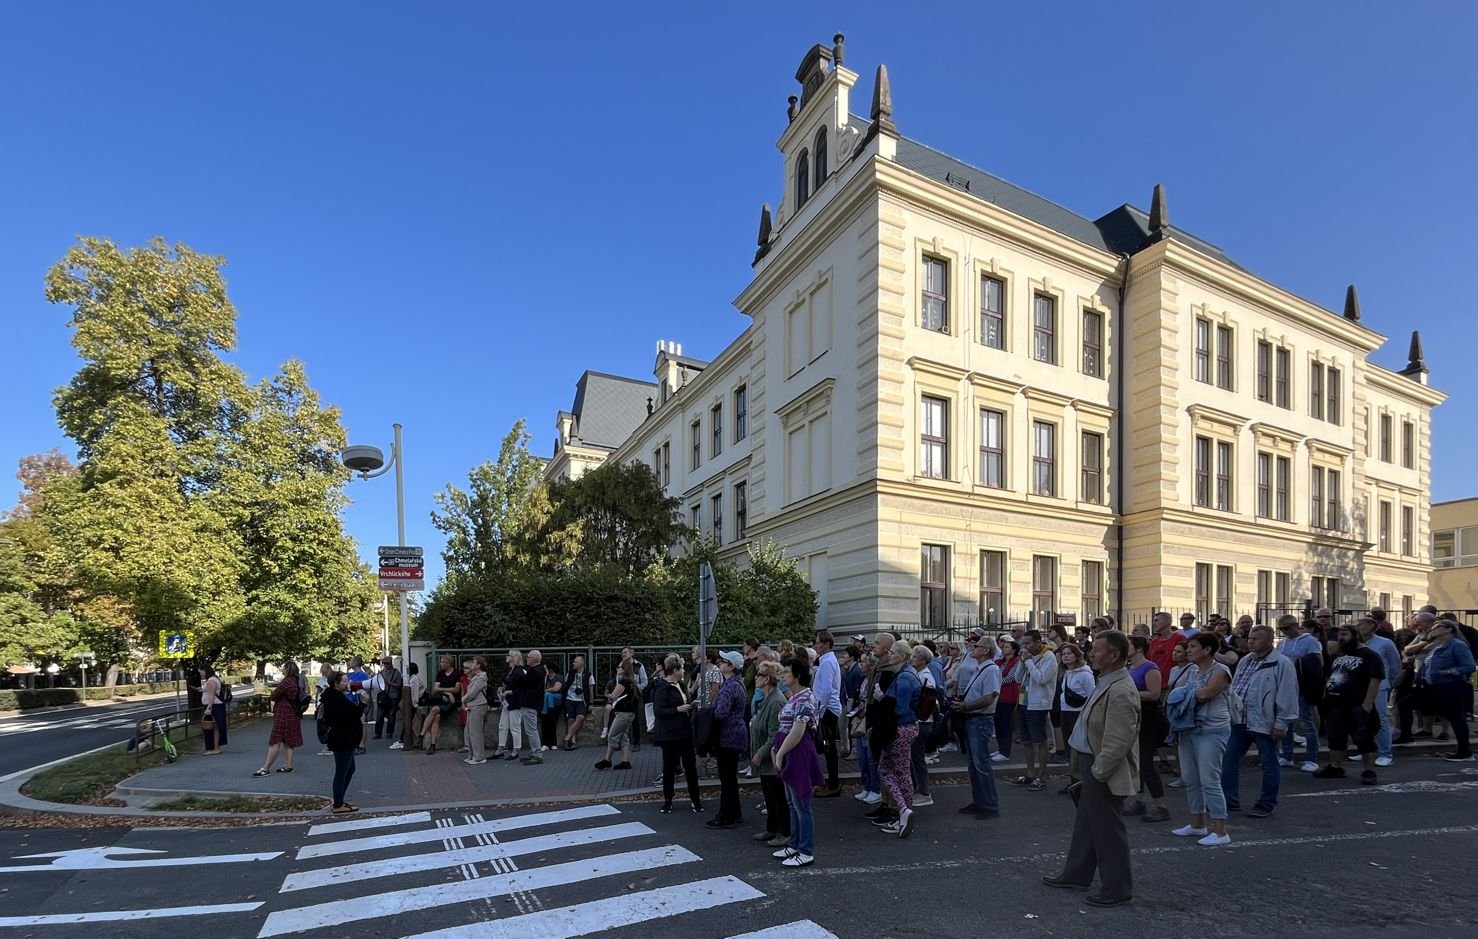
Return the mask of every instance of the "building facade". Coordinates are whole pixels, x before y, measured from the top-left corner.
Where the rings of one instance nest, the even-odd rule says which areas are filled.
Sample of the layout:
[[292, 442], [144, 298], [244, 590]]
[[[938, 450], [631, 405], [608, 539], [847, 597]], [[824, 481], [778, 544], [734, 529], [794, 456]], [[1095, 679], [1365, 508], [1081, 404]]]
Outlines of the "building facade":
[[738, 558], [753, 538], [778, 541], [807, 572], [821, 602], [821, 622], [836, 629], [895, 623], [940, 628], [973, 622], [1174, 609], [1236, 613], [1304, 602], [1363, 609], [1372, 595], [1419, 596], [1426, 587], [1429, 565], [1430, 412], [1444, 397], [1429, 386], [1416, 335], [1408, 368], [1394, 373], [1367, 360], [1386, 339], [1365, 324], [1352, 286], [1341, 315], [1257, 279], [1211, 244], [1170, 226], [1164, 192], [1157, 187], [1148, 214], [1127, 204], [1091, 221], [899, 134], [885, 67], [878, 67], [866, 120], [851, 111], [858, 75], [845, 67], [842, 37], [806, 53], [779, 140], [785, 184], [777, 208], [763, 207], [752, 281], [735, 302], [751, 325], [710, 363], [689, 361], [686, 384], [672, 383], [676, 358], [666, 343], [659, 347], [654, 408], [610, 457], [651, 464], [670, 493], [682, 497], [688, 522]]
[[1431, 508], [1432, 550], [1433, 567], [1429, 587], [1430, 602], [1442, 609], [1478, 613], [1478, 497], [1433, 504]]

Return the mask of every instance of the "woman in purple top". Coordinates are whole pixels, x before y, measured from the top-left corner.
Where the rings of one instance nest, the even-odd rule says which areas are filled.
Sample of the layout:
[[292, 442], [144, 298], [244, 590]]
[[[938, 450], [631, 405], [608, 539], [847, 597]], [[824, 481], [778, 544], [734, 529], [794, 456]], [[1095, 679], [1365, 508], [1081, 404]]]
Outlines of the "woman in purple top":
[[792, 660], [783, 676], [791, 696], [781, 710], [778, 731], [775, 738], [773, 763], [784, 785], [790, 812], [791, 844], [773, 853], [787, 867], [810, 866], [814, 861], [814, 814], [811, 802], [814, 789], [825, 779], [815, 742], [815, 728], [817, 721], [817, 704], [811, 692], [811, 667], [807, 658], [798, 656]]
[[715, 756], [720, 784], [720, 806], [717, 816], [705, 824], [710, 828], [725, 829], [737, 827], [743, 821], [738, 786], [738, 763], [748, 750], [748, 734], [744, 718], [746, 697], [742, 679], [743, 658], [738, 652], [724, 652], [719, 656], [721, 681], [714, 700], [714, 720], [718, 727], [718, 745]]

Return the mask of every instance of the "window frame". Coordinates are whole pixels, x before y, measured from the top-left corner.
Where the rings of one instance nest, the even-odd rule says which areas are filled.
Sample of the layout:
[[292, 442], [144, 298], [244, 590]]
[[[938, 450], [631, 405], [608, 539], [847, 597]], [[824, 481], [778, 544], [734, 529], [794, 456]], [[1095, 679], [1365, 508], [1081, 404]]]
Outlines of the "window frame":
[[1281, 346], [1276, 346], [1274, 350], [1275, 367], [1274, 372], [1274, 405], [1287, 410], [1292, 410], [1292, 394], [1291, 351]]
[[[950, 466], [949, 425], [950, 399], [940, 395], [920, 394], [919, 439], [920, 443], [918, 475], [923, 478], [946, 480], [951, 479]], [[928, 433], [934, 422], [930, 416], [930, 404], [938, 405], [939, 434]], [[938, 472], [930, 472], [936, 462], [932, 457], [937, 452]]]
[[1378, 460], [1389, 464], [1393, 462], [1393, 419], [1391, 414], [1382, 412], [1379, 416]]
[[1214, 455], [1211, 436], [1195, 435], [1193, 439], [1194, 467], [1194, 484], [1193, 501], [1196, 506], [1210, 508], [1212, 499], [1211, 466]]
[[1082, 319], [1082, 371], [1084, 375], [1096, 378], [1105, 377], [1102, 358], [1104, 317], [1100, 311], [1093, 309], [1084, 309]]
[[[949, 628], [949, 585], [950, 546], [930, 543], [921, 543], [920, 593], [920, 627], [924, 629]], [[928, 579], [937, 573], [942, 573], [943, 580]], [[931, 557], [931, 551], [938, 551], [938, 558]], [[936, 612], [940, 621], [934, 621]]]
[[1383, 553], [1390, 553], [1392, 541], [1392, 531], [1394, 511], [1394, 506], [1391, 500], [1378, 500], [1378, 527], [1377, 550]]
[[[1058, 358], [1056, 348], [1058, 309], [1059, 307], [1057, 297], [1039, 290], [1033, 292], [1032, 315], [1032, 359], [1043, 364], [1058, 365]], [[1043, 327], [1040, 314], [1044, 308], [1048, 311], [1048, 325]], [[1046, 358], [1043, 357], [1044, 342]]]
[[710, 459], [716, 458], [722, 454], [724, 442], [723, 403], [711, 405], [710, 412], [711, 430]]
[[1327, 365], [1325, 369], [1325, 420], [1337, 426], [1342, 425], [1342, 370], [1332, 365]]
[[1413, 556], [1415, 540], [1415, 511], [1413, 506], [1403, 505], [1401, 509], [1401, 554], [1404, 558]]
[[[979, 427], [980, 434], [979, 457], [979, 484], [988, 488], [1005, 489], [1009, 488], [1009, 479], [1007, 471], [1006, 422], [1006, 412], [982, 406], [979, 410]], [[997, 445], [993, 448], [990, 444], [991, 433], [989, 433], [991, 418], [995, 419], [995, 437]], [[988, 469], [994, 463], [997, 471], [998, 479], [996, 483], [991, 483]]]
[[1310, 416], [1317, 420], [1324, 420], [1324, 367], [1322, 363], [1312, 361], [1310, 365], [1309, 406]]
[[691, 423], [690, 428], [692, 437], [691, 448], [690, 470], [696, 471], [702, 466], [702, 443], [703, 435], [701, 417]]
[[[1031, 482], [1031, 490], [1034, 495], [1056, 498], [1058, 494], [1056, 475], [1056, 443], [1057, 425], [1049, 420], [1032, 419], [1032, 452], [1033, 470]], [[1045, 429], [1049, 452], [1044, 456], [1041, 452], [1040, 444], [1044, 438], [1039, 433]], [[1040, 484], [1045, 470], [1047, 483], [1045, 487]]]
[[[948, 335], [950, 331], [949, 289], [950, 263], [947, 259], [931, 254], [923, 254], [922, 259], [922, 268], [920, 282], [920, 310], [919, 323], [921, 328], [933, 332]], [[931, 273], [937, 265], [940, 275], [940, 290], [937, 292], [930, 289]], [[938, 303], [939, 325], [930, 325], [930, 319], [932, 314], [931, 301]]]
[[1233, 444], [1226, 441], [1216, 440], [1216, 471], [1215, 508], [1221, 511], [1230, 512], [1235, 511], [1235, 489], [1234, 485], [1235, 469], [1235, 449]]
[[[1104, 501], [1104, 456], [1105, 438], [1102, 433], [1091, 430], [1082, 430], [1080, 434], [1080, 463], [1081, 467], [1080, 490], [1080, 501], [1095, 505], [1102, 505]], [[1089, 459], [1090, 452], [1094, 456], [1093, 465]]]
[[1232, 327], [1222, 324], [1218, 324], [1215, 331], [1216, 373], [1216, 387], [1233, 392], [1235, 383], [1234, 362], [1235, 332]]
[[1324, 501], [1325, 467], [1315, 464], [1311, 467], [1310, 480], [1310, 527], [1324, 528]]
[[1404, 469], [1415, 469], [1415, 422], [1403, 419], [1401, 423], [1401, 464]]
[[1257, 343], [1256, 358], [1256, 399], [1261, 402], [1272, 403], [1273, 399], [1273, 344], [1267, 340], [1259, 339]]
[[[981, 273], [980, 278], [979, 291], [980, 332], [979, 340], [982, 345], [1002, 351], [1007, 350], [1006, 317], [1006, 284], [1003, 279], [988, 273]], [[994, 320], [996, 325], [995, 332], [998, 343], [988, 342], [986, 338], [990, 331], [987, 324], [987, 320]], [[996, 298], [999, 310], [991, 310], [987, 304], [992, 292], [987, 285], [994, 285], [996, 289]]]
[[1212, 384], [1212, 325], [1211, 320], [1198, 316], [1194, 321], [1194, 354], [1193, 377], [1198, 382]]
[[798, 213], [809, 199], [811, 194], [810, 187], [810, 168], [809, 149], [803, 148], [797, 156], [795, 175], [796, 190], [795, 207]]
[[664, 441], [661, 448], [662, 456], [662, 481], [664, 486], [670, 484], [671, 480], [671, 454], [670, 441]]
[[[1032, 589], [1033, 603], [1032, 612], [1034, 624], [1037, 613], [1053, 615], [1057, 612], [1058, 592], [1058, 558], [1050, 555], [1032, 555]], [[1041, 574], [1044, 568], [1049, 574], [1049, 587], [1044, 590], [1041, 586]], [[1036, 623], [1037, 628], [1043, 628], [1051, 623]], [[1044, 605], [1042, 600], [1045, 596], [1048, 602]]]
[[721, 547], [723, 543], [723, 493], [719, 492], [713, 495], [710, 500], [711, 506], [711, 517], [712, 539], [716, 547]]
[[813, 178], [812, 193], [819, 191], [826, 180], [828, 175], [828, 159], [827, 128], [824, 124], [818, 130], [816, 135], [813, 139], [812, 152], [812, 172]]
[[1090, 621], [1096, 617], [1102, 616], [1104, 587], [1104, 561], [1086, 559], [1081, 562], [1081, 582], [1080, 599], [1084, 618]]
[[[1009, 585], [1009, 566], [1007, 553], [999, 550], [983, 549], [979, 552], [979, 622], [1002, 622], [1006, 613], [1007, 590]], [[992, 572], [990, 568], [993, 560], [999, 563], [999, 572]], [[992, 577], [993, 573], [999, 573], [999, 578]], [[994, 618], [990, 615], [994, 611]]]
[[734, 407], [734, 442], [737, 443], [747, 438], [747, 383], [737, 385], [733, 393]]
[[1274, 464], [1274, 519], [1285, 522], [1290, 521], [1291, 511], [1291, 492], [1292, 460], [1288, 457], [1275, 455]]
[[1255, 513], [1258, 518], [1273, 518], [1273, 497], [1275, 464], [1274, 455], [1266, 451], [1258, 451], [1256, 455], [1257, 472], [1256, 479], [1256, 488], [1257, 492], [1255, 508]]
[[735, 542], [743, 540], [747, 537], [748, 512], [747, 507], [747, 480], [734, 483], [735, 538]]

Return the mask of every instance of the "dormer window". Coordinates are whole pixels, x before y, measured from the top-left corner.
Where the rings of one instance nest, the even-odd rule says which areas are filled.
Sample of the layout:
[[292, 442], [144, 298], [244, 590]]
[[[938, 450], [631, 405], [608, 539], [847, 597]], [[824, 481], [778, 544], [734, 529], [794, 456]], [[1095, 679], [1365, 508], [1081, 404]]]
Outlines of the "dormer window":
[[827, 160], [827, 130], [825, 125], [818, 130], [813, 145], [814, 158], [814, 190], [819, 190], [825, 181], [828, 173]]
[[808, 150], [802, 150], [798, 156], [796, 168], [796, 208], [798, 212], [808, 199], [810, 194], [810, 164]]

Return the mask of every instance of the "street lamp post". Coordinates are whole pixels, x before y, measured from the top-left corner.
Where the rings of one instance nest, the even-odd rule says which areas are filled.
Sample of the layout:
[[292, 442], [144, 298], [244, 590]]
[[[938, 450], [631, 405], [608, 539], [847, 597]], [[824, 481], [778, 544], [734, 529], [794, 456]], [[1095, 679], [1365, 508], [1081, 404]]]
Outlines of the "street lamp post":
[[[393, 426], [394, 437], [388, 463], [378, 447], [360, 445], [346, 447], [341, 458], [344, 465], [363, 479], [375, 478], [383, 475], [391, 469], [395, 469], [398, 546], [406, 546], [405, 525], [402, 432], [402, 425], [396, 422]], [[408, 617], [409, 605], [406, 591], [397, 591], [399, 595], [401, 667], [403, 673], [409, 662], [409, 632]]]

